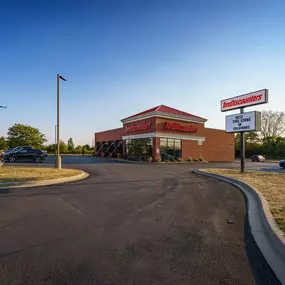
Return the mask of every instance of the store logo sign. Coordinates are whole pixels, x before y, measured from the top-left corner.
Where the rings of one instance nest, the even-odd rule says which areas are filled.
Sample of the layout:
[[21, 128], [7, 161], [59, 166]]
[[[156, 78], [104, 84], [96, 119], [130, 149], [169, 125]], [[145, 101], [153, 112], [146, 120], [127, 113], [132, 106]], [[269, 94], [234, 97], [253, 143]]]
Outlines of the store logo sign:
[[195, 127], [178, 123], [174, 123], [166, 122], [165, 125], [165, 129], [168, 130], [175, 131], [186, 132], [195, 133], [197, 132], [197, 128]]
[[261, 90], [242, 95], [227, 99], [221, 101], [221, 110], [222, 112], [240, 108], [249, 107], [255, 105], [263, 104], [268, 103], [268, 90], [266, 89], [262, 89], [264, 90]]
[[146, 131], [150, 130], [151, 126], [152, 123], [145, 123], [143, 124], [138, 124], [126, 125], [125, 127], [125, 131], [126, 133], [140, 131]]

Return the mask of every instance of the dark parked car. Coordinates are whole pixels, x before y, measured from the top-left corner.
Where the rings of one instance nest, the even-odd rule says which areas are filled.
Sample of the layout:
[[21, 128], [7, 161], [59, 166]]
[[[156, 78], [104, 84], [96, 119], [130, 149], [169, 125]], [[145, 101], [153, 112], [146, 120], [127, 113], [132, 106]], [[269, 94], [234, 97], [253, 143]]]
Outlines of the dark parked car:
[[26, 160], [32, 160], [37, 163], [42, 162], [40, 161], [44, 160], [44, 154], [41, 150], [33, 149], [21, 149], [19, 150], [10, 152], [6, 154], [4, 154], [4, 161], [15, 162], [15, 161]]
[[253, 155], [251, 159], [253, 163], [254, 162], [265, 162], [265, 157], [261, 155]]
[[280, 166], [281, 167], [285, 169], [285, 160], [281, 160], [279, 164]]
[[47, 150], [42, 150], [44, 158], [45, 158], [49, 155], [48, 154]]
[[32, 149], [32, 147], [30, 146], [18, 146], [15, 148], [9, 148], [8, 150], [4, 150], [3, 152], [3, 156], [4, 156], [9, 153], [11, 152], [15, 152], [20, 150], [23, 149]]

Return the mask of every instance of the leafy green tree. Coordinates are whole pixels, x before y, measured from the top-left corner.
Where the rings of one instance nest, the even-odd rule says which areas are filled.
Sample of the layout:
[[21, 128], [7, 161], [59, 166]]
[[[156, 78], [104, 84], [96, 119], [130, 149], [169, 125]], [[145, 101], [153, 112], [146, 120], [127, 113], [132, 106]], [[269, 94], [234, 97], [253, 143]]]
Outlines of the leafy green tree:
[[83, 146], [79, 145], [75, 148], [75, 153], [77, 154], [81, 154], [82, 152], [82, 147]]
[[90, 151], [91, 149], [90, 145], [88, 144], [86, 144], [81, 147], [84, 149], [86, 150], [84, 151]]
[[45, 147], [45, 149], [50, 153], [55, 153], [56, 147], [58, 145], [54, 144], [51, 144]]
[[5, 150], [7, 148], [7, 144], [6, 140], [3, 136], [1, 137], [0, 138], [0, 150]]
[[60, 140], [59, 146], [60, 150], [60, 153], [66, 153], [68, 149], [66, 143], [64, 141]]
[[67, 143], [67, 147], [70, 152], [73, 152], [75, 148], [74, 143], [72, 138], [70, 138]]
[[32, 146], [35, 148], [42, 148], [43, 144], [47, 141], [44, 134], [41, 133], [38, 129], [28, 125], [20, 124], [14, 124], [13, 126], [8, 129], [8, 134], [7, 141], [9, 146], [13, 148], [19, 146]]

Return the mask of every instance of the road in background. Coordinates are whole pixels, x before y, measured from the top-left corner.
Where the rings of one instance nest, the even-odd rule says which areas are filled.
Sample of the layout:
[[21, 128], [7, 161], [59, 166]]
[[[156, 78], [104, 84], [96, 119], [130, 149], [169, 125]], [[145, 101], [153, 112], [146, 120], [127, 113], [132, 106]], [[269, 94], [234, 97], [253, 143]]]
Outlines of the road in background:
[[[90, 156], [72, 155], [62, 155], [62, 162], [63, 166], [69, 168], [74, 166], [89, 165], [104, 164], [131, 163], [125, 161], [113, 159], [105, 158], [99, 158]], [[274, 163], [270, 162], [261, 163], [246, 161], [246, 169], [251, 170], [256, 170], [274, 172], [285, 173], [285, 169], [280, 168], [278, 162]], [[240, 169], [240, 163], [237, 159], [235, 162], [225, 163], [218, 163], [196, 164], [182, 164], [186, 167], [190, 166], [189, 167], [190, 169], [197, 168], [221, 168]], [[22, 163], [17, 162], [12, 164], [8, 163], [4, 164], [7, 166], [15, 165], [13, 166], [27, 166], [32, 167], [30, 166], [43, 167], [50, 167], [55, 165], [55, 161], [56, 157], [54, 156], [48, 156], [43, 163], [37, 164], [33, 162], [29, 161]], [[171, 163], [160, 164], [165, 165], [171, 166]], [[136, 161], [132, 163], [137, 164]], [[145, 164], [150, 165], [149, 162]]]

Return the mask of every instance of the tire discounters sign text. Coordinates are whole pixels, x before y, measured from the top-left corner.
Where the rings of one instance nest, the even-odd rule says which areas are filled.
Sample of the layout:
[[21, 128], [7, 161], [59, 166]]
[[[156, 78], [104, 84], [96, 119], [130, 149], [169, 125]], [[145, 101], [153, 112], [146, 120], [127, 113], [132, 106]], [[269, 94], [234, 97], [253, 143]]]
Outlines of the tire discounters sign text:
[[196, 133], [197, 131], [197, 127], [195, 127], [178, 123], [176, 123], [166, 122], [165, 125], [165, 129], [168, 130], [178, 131], [185, 132]]
[[153, 123], [145, 123], [141, 124], [137, 124], [127, 125], [125, 127], [125, 131], [126, 133], [130, 132], [143, 131], [147, 131], [151, 129], [151, 124]]
[[227, 99], [221, 101], [221, 110], [222, 112], [231, 110], [241, 108], [247, 107], [255, 105], [267, 103], [268, 101], [268, 90], [266, 89], [262, 89], [264, 90], [261, 90], [242, 95]]
[[256, 111], [251, 111], [253, 112], [249, 112], [232, 115], [226, 116], [226, 132], [232, 133], [233, 132], [242, 132], [255, 131], [259, 131], [261, 127], [261, 113]]

